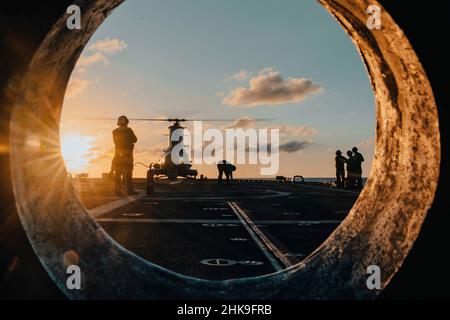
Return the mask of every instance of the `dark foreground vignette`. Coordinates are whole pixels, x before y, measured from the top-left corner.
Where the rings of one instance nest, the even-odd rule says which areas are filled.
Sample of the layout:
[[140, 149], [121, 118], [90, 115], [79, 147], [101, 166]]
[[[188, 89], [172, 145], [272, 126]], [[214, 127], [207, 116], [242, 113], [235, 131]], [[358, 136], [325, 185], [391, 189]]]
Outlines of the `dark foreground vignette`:
[[[439, 187], [434, 204], [426, 220], [418, 239], [403, 266], [380, 297], [382, 299], [407, 299], [450, 298], [449, 287], [450, 281], [444, 259], [440, 256], [447, 253], [447, 229], [449, 225], [448, 207], [444, 207], [448, 188], [447, 149], [444, 149], [441, 167], [441, 177]], [[0, 295], [1, 299], [59, 299], [64, 298], [48, 277], [35, 256], [22, 229], [15, 210], [9, 176], [9, 156], [1, 152], [0, 157], [1, 179], [0, 184], [1, 196], [0, 219], [0, 276], [1, 280]], [[0, 124], [0, 144], [7, 145], [9, 128], [9, 117], [8, 102], [12, 97], [6, 86], [6, 82], [13, 69], [18, 68], [23, 72], [31, 57], [31, 53], [41, 41], [53, 23], [65, 10], [72, 1], [41, 1], [26, 4], [26, 8], [5, 3], [0, 5], [0, 101], [2, 118]], [[420, 5], [408, 5], [386, 0], [381, 2], [403, 29], [413, 45], [428, 75], [435, 92], [441, 120], [440, 126], [443, 139], [447, 136], [447, 94], [443, 79], [445, 62], [443, 48], [439, 42], [431, 37], [429, 33], [436, 33], [441, 37], [445, 37], [448, 9], [449, 5], [437, 1], [427, 2], [428, 6]]]

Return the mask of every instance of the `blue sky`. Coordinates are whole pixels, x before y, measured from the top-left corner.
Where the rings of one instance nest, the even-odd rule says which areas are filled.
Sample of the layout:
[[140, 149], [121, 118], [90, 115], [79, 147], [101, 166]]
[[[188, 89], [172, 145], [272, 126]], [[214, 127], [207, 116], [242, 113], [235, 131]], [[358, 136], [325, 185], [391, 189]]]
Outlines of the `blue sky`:
[[[79, 123], [78, 118], [88, 116], [115, 117], [124, 113], [132, 117], [153, 117], [166, 116], [228, 118], [237, 119], [243, 117], [276, 119], [267, 126], [287, 125], [294, 127], [308, 126], [318, 131], [313, 137], [289, 137], [289, 139], [309, 139], [314, 144], [296, 153], [282, 154], [282, 175], [302, 174], [306, 176], [334, 176], [333, 154], [337, 146], [344, 151], [359, 144], [367, 159], [364, 169], [367, 175], [371, 163], [375, 121], [373, 92], [364, 66], [353, 43], [327, 11], [314, 1], [269, 1], [265, 0], [223, 1], [128, 0], [113, 12], [95, 34], [83, 54], [86, 58], [99, 52], [88, 48], [99, 41], [115, 39], [123, 44], [120, 50], [104, 53], [105, 59], [86, 64], [86, 69], [73, 71], [72, 82], [84, 81], [83, 89], [64, 100], [62, 135], [75, 134], [90, 138], [96, 153], [90, 153], [89, 157], [96, 158], [83, 170], [98, 176], [100, 172], [107, 171], [108, 161], [100, 161], [111, 147], [110, 134], [113, 124], [100, 124], [93, 127], [92, 123]], [[241, 106], [230, 106], [223, 103], [223, 97], [238, 87], [248, 88], [250, 79], [258, 76], [263, 69], [270, 67], [286, 81], [290, 78], [309, 79], [322, 87], [322, 92], [306, 96], [306, 100], [275, 105]], [[165, 125], [156, 130], [154, 124], [136, 124], [139, 141], [137, 146], [146, 160], [151, 156], [143, 151], [166, 141], [166, 137], [161, 135]], [[227, 79], [244, 69], [249, 77], [239, 81]], [[204, 168], [205, 172], [212, 173], [213, 168]], [[136, 175], [143, 175], [143, 169], [139, 169]]]

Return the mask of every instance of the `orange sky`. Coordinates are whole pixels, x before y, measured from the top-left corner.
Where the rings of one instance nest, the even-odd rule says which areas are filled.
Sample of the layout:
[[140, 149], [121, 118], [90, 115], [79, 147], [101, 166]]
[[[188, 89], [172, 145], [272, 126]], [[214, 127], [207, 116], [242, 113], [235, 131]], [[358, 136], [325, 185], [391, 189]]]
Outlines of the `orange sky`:
[[[180, 1], [177, 10], [165, 2], [136, 0], [124, 3], [106, 20], [87, 45], [74, 71], [66, 93], [61, 122], [62, 151], [68, 170], [73, 173], [86, 172], [92, 177], [100, 177], [102, 173], [109, 172], [113, 153], [112, 131], [115, 127], [115, 121], [86, 121], [85, 117], [102, 117], [115, 118], [123, 114], [132, 117], [157, 118], [164, 117], [241, 119], [246, 127], [280, 128], [280, 143], [291, 144], [299, 148], [280, 153], [280, 175], [291, 176], [299, 174], [308, 177], [334, 177], [334, 154], [337, 148], [344, 152], [357, 145], [367, 160], [363, 165], [364, 175], [368, 174], [373, 156], [375, 123], [373, 92], [365, 69], [353, 44], [345, 33], [323, 8], [314, 2], [302, 1], [286, 1], [284, 6], [256, 6], [242, 1], [205, 3]], [[135, 151], [135, 160], [146, 163], [157, 162], [167, 144], [167, 123], [130, 122], [138, 138]], [[236, 177], [259, 177], [260, 168], [256, 165], [238, 166]], [[198, 172], [212, 178], [217, 175], [215, 165], [196, 165]], [[136, 166], [134, 176], [145, 177], [147, 168]], [[231, 125], [232, 122], [215, 124], [221, 128]], [[251, 122], [260, 118], [273, 120], [264, 122]], [[206, 22], [212, 28], [205, 28]]]

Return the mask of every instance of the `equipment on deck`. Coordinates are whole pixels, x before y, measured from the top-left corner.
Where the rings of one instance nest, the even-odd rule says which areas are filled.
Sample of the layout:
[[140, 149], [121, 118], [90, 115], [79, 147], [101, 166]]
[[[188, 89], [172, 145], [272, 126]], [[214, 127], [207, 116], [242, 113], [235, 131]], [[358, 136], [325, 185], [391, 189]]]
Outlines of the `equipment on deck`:
[[[182, 161], [184, 149], [182, 145], [180, 149], [180, 154], [176, 155], [172, 155], [172, 150], [180, 144], [184, 143], [183, 139], [183, 135], [177, 132], [176, 137], [180, 137], [177, 139], [173, 139], [174, 133], [178, 130], [184, 130], [180, 123], [190, 121], [229, 121], [231, 120], [219, 119], [186, 119], [171, 118], [167, 119], [129, 119], [132, 121], [162, 121], [173, 122], [168, 128], [169, 130], [169, 136], [168, 147], [164, 150], [159, 162], [160, 163], [152, 163], [148, 166], [145, 165], [139, 162], [137, 163], [145, 166], [149, 169], [147, 173], [146, 194], [153, 194], [154, 181], [163, 177], [166, 177], [170, 180], [175, 180], [179, 177], [183, 177], [189, 179], [197, 179], [198, 171], [192, 168], [192, 164], [189, 162]], [[174, 156], [179, 157], [175, 163], [173, 158]]]
[[[190, 161], [181, 161], [182, 158], [186, 159], [183, 146], [179, 147], [178, 144], [183, 143], [183, 135], [177, 130], [183, 130], [186, 128], [181, 126], [181, 122], [196, 121], [202, 121], [213, 122], [217, 121], [224, 122], [231, 122], [236, 120], [230, 119], [189, 119], [169, 118], [165, 119], [157, 118], [130, 118], [129, 121], [165, 122], [171, 122], [172, 124], [168, 127], [169, 131], [169, 138], [168, 147], [164, 150], [159, 162], [148, 165], [141, 162], [136, 162], [134, 165], [140, 164], [148, 168], [147, 177], [146, 190], [147, 194], [152, 194], [155, 180], [165, 177], [170, 180], [175, 180], [179, 177], [183, 177], [189, 179], [197, 179], [198, 171], [192, 168]], [[172, 151], [177, 145], [180, 150], [180, 154], [176, 155], [172, 155]], [[110, 121], [116, 119], [108, 118], [87, 118], [90, 120], [106, 120]], [[252, 121], [271, 121], [271, 119], [255, 119]], [[173, 162], [173, 156], [178, 156], [180, 161]], [[177, 131], [176, 137], [180, 137], [177, 140], [172, 139], [173, 135]], [[235, 171], [237, 167], [233, 166], [233, 171]]]

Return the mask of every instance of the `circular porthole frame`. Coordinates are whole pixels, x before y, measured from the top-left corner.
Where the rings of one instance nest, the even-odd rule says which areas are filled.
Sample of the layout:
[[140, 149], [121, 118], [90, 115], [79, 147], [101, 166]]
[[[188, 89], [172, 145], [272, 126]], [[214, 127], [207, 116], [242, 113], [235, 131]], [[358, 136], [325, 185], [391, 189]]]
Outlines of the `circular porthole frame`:
[[[376, 151], [371, 172], [366, 185], [348, 216], [321, 246], [303, 261], [286, 270], [263, 276], [223, 281], [211, 281], [189, 277], [170, 271], [141, 258], [117, 244], [90, 216], [78, 197], [66, 173], [59, 146], [59, 121], [66, 87], [76, 62], [89, 39], [111, 11], [121, 4], [123, 0], [80, 0], [74, 2], [82, 9], [82, 29], [69, 31], [66, 27], [66, 14], [58, 20], [35, 53], [27, 72], [20, 85], [20, 92], [12, 110], [10, 136], [11, 172], [16, 204], [21, 221], [35, 252], [51, 277], [68, 298], [77, 299], [364, 299], [375, 298], [399, 269], [417, 237], [426, 214], [433, 201], [439, 175], [440, 155], [440, 137], [437, 110], [431, 86], [416, 54], [402, 31], [377, 1], [361, 0], [318, 0], [335, 17], [353, 40], [367, 68], [376, 98]], [[82, 290], [68, 290], [66, 268], [69, 263], [77, 263], [82, 272]], [[366, 285], [367, 269], [371, 265], [379, 265], [382, 275], [381, 290], [369, 290]], [[368, 17], [367, 9], [371, 4], [382, 8], [382, 28], [371, 30], [365, 25]]]

